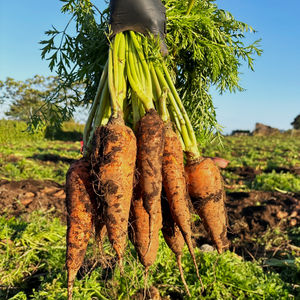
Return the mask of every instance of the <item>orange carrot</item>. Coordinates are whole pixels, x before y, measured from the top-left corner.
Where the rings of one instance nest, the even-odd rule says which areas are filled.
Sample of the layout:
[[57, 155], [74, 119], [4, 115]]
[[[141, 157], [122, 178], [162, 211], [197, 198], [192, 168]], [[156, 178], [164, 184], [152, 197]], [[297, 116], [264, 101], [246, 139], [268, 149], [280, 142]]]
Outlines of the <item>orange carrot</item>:
[[190, 200], [187, 190], [182, 149], [181, 143], [176, 133], [172, 130], [172, 126], [170, 122], [165, 125], [166, 129], [166, 135], [163, 159], [163, 183], [169, 204], [172, 217], [180, 229], [185, 241], [186, 242], [193, 260], [198, 278], [201, 280], [198, 270], [191, 238], [192, 234], [190, 220], [190, 212], [188, 207]]
[[221, 175], [218, 168], [210, 158], [199, 158], [188, 162], [185, 168], [188, 178], [188, 191], [192, 201], [193, 205], [200, 217], [203, 221], [205, 228], [209, 234], [219, 253], [221, 253], [230, 246], [227, 237], [227, 214], [225, 208], [225, 202], [224, 204], [225, 196]]
[[146, 269], [146, 275], [148, 269], [155, 261], [159, 245], [159, 231], [162, 227], [162, 223], [161, 204], [158, 204], [158, 212], [156, 217], [156, 221], [154, 225], [153, 233], [152, 238], [150, 244], [149, 231], [149, 215], [144, 207], [143, 203], [143, 199], [141, 197], [141, 188], [139, 183], [135, 188], [131, 206], [130, 213], [131, 240], [134, 245], [137, 252], [140, 260]]
[[120, 117], [117, 118], [111, 117], [107, 125], [99, 127], [95, 132], [93, 143], [93, 152], [91, 156], [94, 179], [94, 186], [97, 194], [103, 206], [103, 215], [107, 230], [110, 242], [117, 254], [121, 271], [123, 270], [122, 264], [123, 254], [125, 248], [128, 222], [133, 186], [133, 182], [136, 157], [136, 139], [132, 130], [124, 124], [124, 120]]
[[162, 160], [165, 137], [165, 131], [163, 123], [160, 117], [154, 109], [150, 109], [145, 116], [141, 118], [137, 124], [136, 137], [137, 135], [137, 166], [140, 174], [141, 196], [143, 200], [144, 207], [149, 215], [149, 236], [150, 242], [149, 247], [150, 247], [155, 225], [160, 214], [160, 202], [162, 183]]
[[165, 240], [167, 244], [174, 254], [175, 254], [177, 263], [180, 273], [181, 278], [188, 295], [191, 297], [189, 289], [186, 282], [184, 278], [183, 270], [181, 262], [182, 252], [185, 242], [182, 234], [180, 229], [177, 225], [172, 216], [169, 205], [168, 200], [162, 195], [161, 201], [162, 205], [162, 211], [163, 221], [162, 232]]
[[90, 174], [90, 162], [83, 158], [71, 164], [66, 176], [66, 198], [67, 214], [67, 241], [66, 262], [66, 266], [68, 273], [68, 299], [72, 299], [73, 287], [74, 282], [77, 273], [82, 264], [92, 229], [94, 215], [95, 201], [95, 195], [93, 190], [91, 177]]

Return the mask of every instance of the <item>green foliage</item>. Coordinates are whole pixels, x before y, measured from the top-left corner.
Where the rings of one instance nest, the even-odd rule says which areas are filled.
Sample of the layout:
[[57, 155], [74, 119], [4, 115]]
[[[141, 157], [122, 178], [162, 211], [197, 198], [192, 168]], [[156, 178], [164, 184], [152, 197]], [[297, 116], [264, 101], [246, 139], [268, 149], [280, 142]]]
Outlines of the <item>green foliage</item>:
[[[46, 98], [45, 105], [46, 110], [53, 106], [57, 109], [52, 112], [51, 119], [44, 120], [37, 114], [33, 115], [30, 122], [28, 130], [36, 130], [43, 121], [47, 121], [52, 126], [59, 127], [61, 123], [72, 118], [76, 107], [88, 105], [93, 101], [97, 86], [104, 66], [108, 56], [108, 47], [105, 32], [107, 26], [108, 14], [108, 10], [101, 12], [88, 0], [81, 1], [75, 0], [60, 0], [64, 3], [61, 10], [64, 14], [71, 14], [70, 20], [62, 31], [58, 31], [53, 25], [52, 29], [45, 32], [49, 39], [40, 42], [43, 46], [41, 55], [43, 59], [49, 60], [49, 67], [51, 71], [55, 68], [60, 80], [56, 89]], [[73, 92], [71, 96], [64, 94], [58, 102], [57, 95], [69, 88]], [[82, 97], [81, 89], [74, 86], [74, 82], [84, 83], [85, 93]], [[70, 24], [75, 26], [76, 36], [69, 35], [68, 30]], [[96, 22], [100, 20], [100, 24]]]
[[4, 82], [0, 80], [0, 87], [1, 95], [0, 99], [4, 102], [11, 100], [10, 107], [9, 111], [3, 113], [11, 119], [22, 121], [27, 121], [34, 112], [43, 104], [42, 98], [45, 97], [48, 92], [46, 87], [51, 85], [53, 81], [53, 77], [48, 77], [46, 80], [44, 77], [36, 75], [33, 79], [28, 79], [25, 81], [16, 81], [12, 78], [7, 78]]
[[[9, 102], [10, 109], [4, 114], [13, 120], [28, 122], [31, 117], [35, 115], [44, 121], [40, 125], [45, 124], [45, 120], [51, 120], [53, 116], [59, 114], [60, 109], [57, 108], [63, 97], [68, 98], [72, 97], [72, 91], [66, 87], [58, 92], [56, 95], [56, 100], [58, 105], [52, 105], [45, 103], [44, 99], [46, 98], [56, 90], [59, 84], [59, 81], [57, 77], [45, 77], [36, 75], [34, 78], [23, 81], [16, 81], [11, 78], [7, 78], [4, 82], [0, 80], [0, 89], [1, 93], [0, 100]], [[73, 82], [72, 88], [76, 87], [80, 91], [78, 95], [83, 92], [82, 91], [83, 86]], [[41, 125], [39, 128], [42, 129]]]
[[269, 191], [280, 190], [294, 192], [300, 192], [300, 179], [299, 177], [289, 173], [282, 173], [278, 174], [273, 169], [272, 173], [268, 174], [261, 174], [256, 176], [252, 187], [257, 190], [262, 190]]
[[47, 139], [65, 141], [81, 141], [82, 139], [84, 129], [84, 125], [73, 122], [64, 122], [61, 128], [57, 128], [54, 126], [47, 126], [45, 130], [45, 138]]
[[[225, 187], [231, 191], [248, 191], [252, 189], [265, 190], [273, 191], [277, 189], [289, 191], [299, 191], [299, 177], [293, 173], [293, 169], [296, 170], [300, 167], [300, 157], [299, 153], [300, 143], [300, 139], [294, 136], [283, 134], [265, 137], [253, 136], [244, 136], [240, 137], [234, 136], [228, 136], [223, 139], [223, 143], [224, 147], [220, 147], [215, 143], [209, 144], [204, 150], [204, 155], [211, 157], [221, 157], [230, 161], [228, 167], [221, 171], [226, 183]], [[252, 172], [255, 178], [246, 180], [235, 172], [239, 168], [249, 168], [248, 172]], [[283, 170], [285, 173], [279, 173]]]
[[299, 153], [300, 141], [297, 137], [292, 136], [288, 136], [284, 134], [280, 134], [275, 136], [262, 137], [256, 136], [244, 136], [240, 137], [232, 136], [228, 136], [223, 139], [223, 147], [220, 147], [215, 143], [208, 144], [205, 150], [205, 156], [217, 156], [222, 157], [230, 161], [229, 167], [232, 168], [249, 166], [259, 170], [266, 170], [264, 169], [272, 170], [278, 167], [295, 167], [300, 166], [300, 157]]
[[[26, 288], [26, 279], [35, 273], [44, 271], [45, 273], [58, 272], [63, 268], [65, 257], [65, 227], [61, 225], [58, 219], [49, 220], [46, 215], [40, 212], [35, 212], [30, 215], [29, 220], [23, 220], [13, 219], [7, 220], [3, 217], [0, 218], [0, 222], [2, 230], [0, 233], [1, 237], [5, 236], [4, 241], [0, 243], [0, 274], [1, 272], [0, 284], [3, 288], [5, 286], [16, 287], [21, 290]], [[6, 296], [6, 292], [0, 291], [0, 298]]]
[[80, 150], [80, 144], [79, 142], [68, 144], [56, 141], [51, 141], [39, 140], [34, 142], [24, 140], [16, 142], [12, 144], [4, 144], [0, 145], [0, 178], [4, 178], [10, 180], [35, 179], [38, 180], [53, 180], [60, 183], [64, 183], [67, 170], [68, 170], [71, 161], [81, 157]]
[[[187, 1], [164, 0], [167, 11], [167, 33], [166, 41], [169, 51], [168, 64], [173, 70], [173, 78], [194, 127], [197, 131], [199, 141], [202, 147], [210, 140], [216, 138], [220, 141], [222, 127], [218, 124], [215, 111], [209, 90], [212, 84], [222, 93], [227, 90], [233, 92], [243, 90], [239, 83], [239, 68], [243, 60], [247, 62], [249, 67], [253, 70], [253, 55], [260, 56], [262, 52], [259, 48], [259, 40], [250, 45], [244, 45], [242, 42], [245, 32], [255, 32], [251, 27], [242, 22], [236, 21], [230, 13], [219, 9], [213, 0], [202, 0], [195, 3], [190, 14], [186, 16]], [[93, 100], [98, 82], [105, 63], [107, 59], [108, 47], [105, 33], [107, 25], [109, 11], [107, 8], [101, 13], [90, 0], [63, 0], [62, 13], [71, 13], [71, 18], [64, 30], [60, 31], [54, 28], [45, 32], [50, 39], [41, 41], [42, 46], [42, 59], [49, 59], [49, 66], [52, 71], [55, 67], [61, 81], [55, 93], [51, 94], [46, 100], [46, 105], [57, 105], [56, 94], [59, 90], [71, 86], [74, 81], [85, 82], [86, 90], [83, 98], [77, 97], [75, 92], [73, 98], [69, 99], [68, 106], [66, 100], [62, 100], [57, 108], [60, 114], [53, 113], [49, 124], [57, 126], [63, 121], [71, 117], [76, 106], [91, 104]], [[41, 121], [38, 115], [34, 115], [31, 120], [31, 130], [36, 129]], [[77, 29], [74, 37], [67, 33], [71, 24]]]
[[[12, 243], [0, 242], [0, 266], [1, 274], [0, 283], [2, 287], [12, 287], [9, 291], [5, 289], [0, 290], [0, 297], [6, 297], [7, 293], [14, 299], [27, 299], [26, 294], [31, 293], [30, 299], [66, 299], [67, 292], [66, 273], [64, 266], [65, 253], [66, 249], [65, 240], [66, 226], [61, 224], [58, 219], [51, 218], [48, 212], [33, 212], [27, 220], [10, 219], [0, 218], [0, 222], [2, 230], [0, 234], [7, 242], [9, 239]], [[264, 273], [262, 269], [257, 263], [245, 262], [233, 253], [227, 252], [219, 256], [216, 251], [209, 253], [201, 252], [196, 249], [196, 258], [199, 263], [199, 269], [205, 289], [205, 294], [202, 294], [201, 299], [290, 299], [289, 295], [296, 295], [288, 282], [284, 282], [278, 275], [272, 272]], [[123, 277], [116, 266], [112, 276], [107, 277], [107, 270], [98, 267], [92, 271], [90, 275], [83, 276], [80, 280], [76, 279], [74, 287], [74, 299], [130, 299], [136, 291], [144, 286], [144, 275], [143, 268], [139, 262], [134, 247], [128, 243], [124, 259], [125, 263]], [[149, 271], [148, 284], [156, 286], [164, 296], [173, 291], [181, 291], [184, 295], [184, 288], [180, 278], [174, 255], [165, 243], [161, 234], [159, 251], [156, 262]], [[199, 299], [201, 292], [201, 285], [195, 273], [194, 267], [187, 248], [185, 246], [182, 263], [186, 280], [192, 295], [191, 299]], [[39, 278], [41, 285], [31, 292], [26, 289], [28, 280], [38, 273], [44, 273]], [[112, 249], [107, 239], [104, 243], [104, 251], [110, 258], [112, 255]], [[87, 249], [86, 261], [95, 256], [95, 248], [91, 246]]]
[[245, 46], [242, 41], [245, 37], [245, 32], [255, 32], [252, 27], [242, 22], [236, 20], [229, 12], [219, 9], [215, 1], [196, 1], [189, 15], [185, 15], [187, 8], [187, 1], [165, 0], [164, 2], [167, 9], [167, 16], [168, 16], [166, 41], [169, 51], [171, 64], [176, 82], [176, 87], [192, 120], [194, 127], [198, 130], [198, 134], [201, 138], [202, 146], [208, 140], [213, 138], [212, 132], [216, 129], [216, 135], [220, 134], [221, 128], [217, 121], [216, 114], [211, 96], [208, 91], [213, 84], [219, 92], [222, 93], [227, 90], [234, 92], [243, 90], [239, 83], [239, 68], [243, 60], [247, 62], [249, 68], [253, 69], [253, 55], [261, 56], [262, 51], [259, 47], [259, 39], [252, 44]]
[[8, 143], [14, 143], [25, 140], [34, 142], [35, 141], [39, 141], [44, 139], [44, 133], [41, 131], [37, 133], [33, 134], [28, 132], [23, 132], [25, 131], [27, 126], [25, 122], [18, 121], [14, 121], [6, 120], [2, 119], [1, 121], [0, 119], [0, 144]]
[[82, 140], [82, 136], [84, 128], [84, 125], [73, 122], [64, 122], [61, 128], [56, 128], [49, 126], [45, 127], [44, 129], [34, 133], [30, 133], [26, 131], [27, 125], [25, 122], [19, 121], [15, 121], [2, 119], [0, 122], [0, 144], [13, 144], [24, 141], [30, 142], [28, 141], [34, 142], [41, 141], [45, 139], [57, 140], [66, 141], [78, 141]]

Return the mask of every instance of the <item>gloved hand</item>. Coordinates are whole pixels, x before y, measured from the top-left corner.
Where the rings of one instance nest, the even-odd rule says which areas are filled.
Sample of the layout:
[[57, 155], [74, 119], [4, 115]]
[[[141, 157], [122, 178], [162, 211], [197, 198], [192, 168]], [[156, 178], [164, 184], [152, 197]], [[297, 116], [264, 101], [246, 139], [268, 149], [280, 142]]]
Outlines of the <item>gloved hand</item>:
[[111, 37], [120, 32], [130, 30], [141, 33], [145, 35], [149, 32], [155, 35], [160, 37], [161, 43], [161, 50], [164, 56], [168, 51], [164, 39], [166, 32], [166, 10], [164, 6], [160, 0], [110, 0], [110, 21], [109, 23], [113, 32]]

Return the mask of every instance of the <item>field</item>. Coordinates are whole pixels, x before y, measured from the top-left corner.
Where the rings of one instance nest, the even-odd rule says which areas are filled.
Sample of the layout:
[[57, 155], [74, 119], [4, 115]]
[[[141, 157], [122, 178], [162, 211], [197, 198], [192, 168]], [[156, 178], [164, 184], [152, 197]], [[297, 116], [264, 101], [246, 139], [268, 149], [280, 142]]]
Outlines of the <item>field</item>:
[[[196, 247], [196, 256], [205, 289], [203, 294], [186, 247], [184, 251], [183, 264], [186, 280], [192, 295], [191, 299], [300, 299], [300, 150], [300, 139], [286, 135], [267, 137], [224, 137], [224, 148], [213, 144], [203, 150], [204, 156], [213, 157], [221, 157], [231, 162], [222, 170], [227, 196], [226, 205], [229, 217], [228, 236], [231, 242], [230, 250], [220, 256], [210, 247], [211, 243], [198, 216], [193, 215], [194, 242]], [[80, 157], [80, 142], [51, 141], [40, 138], [34, 141], [20, 139], [16, 142], [0, 143], [0, 150], [0, 299], [66, 299], [65, 241], [66, 227], [65, 193], [64, 189], [65, 175], [71, 161]], [[93, 239], [91, 239], [86, 257], [75, 284], [74, 299], [143, 299], [144, 273], [133, 246], [128, 242], [125, 260], [125, 273], [121, 277], [112, 248], [106, 240], [101, 253]], [[156, 287], [164, 299], [188, 299], [183, 288], [174, 256], [161, 238], [160, 247], [156, 263], [151, 269], [147, 285]]]

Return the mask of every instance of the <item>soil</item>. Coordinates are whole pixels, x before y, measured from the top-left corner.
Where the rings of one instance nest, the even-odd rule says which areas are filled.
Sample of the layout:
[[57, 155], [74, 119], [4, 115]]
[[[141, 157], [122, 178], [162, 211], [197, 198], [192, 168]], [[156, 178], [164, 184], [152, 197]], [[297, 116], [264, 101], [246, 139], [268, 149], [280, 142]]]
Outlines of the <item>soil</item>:
[[0, 214], [9, 217], [25, 216], [36, 210], [50, 211], [52, 215], [59, 218], [62, 222], [66, 223], [65, 189], [65, 187], [53, 181], [43, 181], [31, 180], [13, 181], [0, 180]]

